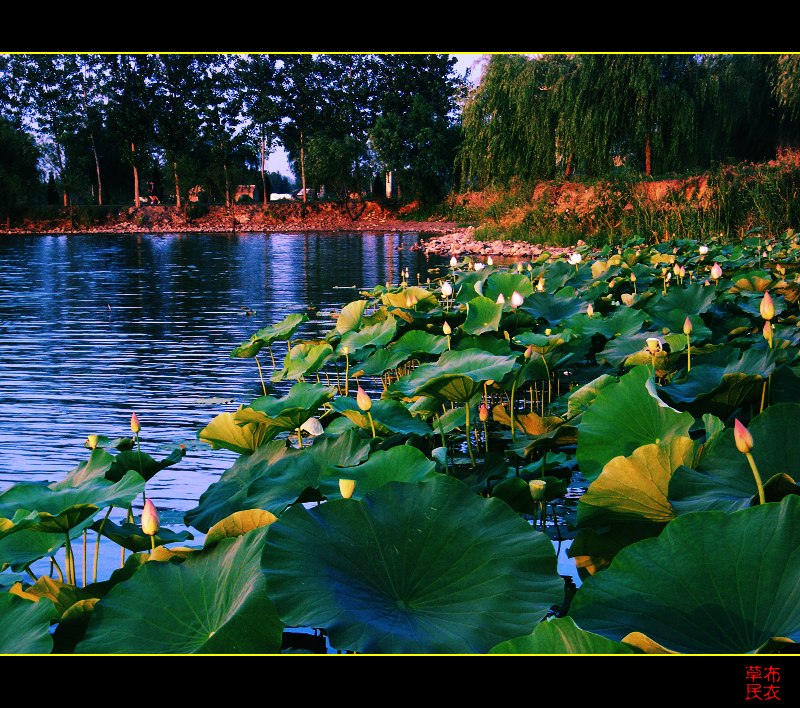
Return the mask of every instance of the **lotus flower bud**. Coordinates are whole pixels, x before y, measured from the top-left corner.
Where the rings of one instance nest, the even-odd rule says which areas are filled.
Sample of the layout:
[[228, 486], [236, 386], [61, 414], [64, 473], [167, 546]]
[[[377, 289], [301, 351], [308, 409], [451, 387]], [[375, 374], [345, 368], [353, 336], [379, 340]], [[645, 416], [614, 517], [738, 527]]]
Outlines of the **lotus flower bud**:
[[686, 270], [684, 266], [682, 264], [679, 269], [678, 274], [680, 278], [684, 278], [686, 274]]
[[632, 272], [630, 276], [630, 280], [635, 283], [636, 282], [636, 278], [635, 273]]
[[675, 263], [673, 267], [673, 273], [677, 276], [681, 275], [680, 274], [680, 265], [677, 263]]
[[372, 402], [367, 394], [359, 384], [358, 387], [356, 397], [357, 405], [361, 411], [366, 412], [370, 410], [372, 406]]
[[692, 324], [688, 315], [686, 316], [683, 326], [683, 330], [684, 334], [688, 336], [692, 331]]
[[493, 259], [491, 255], [487, 257], [487, 265], [492, 266], [493, 266]]
[[131, 417], [130, 425], [131, 429], [134, 434], [138, 434], [141, 428], [137, 414], [134, 412]]
[[476, 272], [478, 272], [484, 269], [485, 265], [482, 263], [478, 262], [474, 264], [474, 268]]
[[594, 309], [592, 304], [590, 303], [587, 307], [587, 315], [589, 318], [593, 318], [594, 313]]
[[570, 264], [575, 265], [579, 264], [582, 260], [582, 255], [579, 253], [573, 253], [569, 255], [568, 260]]
[[482, 296], [483, 294], [483, 281], [478, 280], [480, 281], [475, 282], [473, 287], [477, 294]]
[[455, 256], [452, 256], [450, 260], [450, 264], [451, 268], [455, 268], [457, 266], [458, 262]]
[[536, 290], [539, 292], [543, 292], [545, 289], [545, 281], [543, 276], [541, 277], [540, 277], [537, 283]]
[[718, 263], [715, 262], [711, 269], [711, 279], [716, 280], [720, 279], [722, 276], [722, 270]]
[[488, 407], [483, 402], [479, 408], [479, 419], [481, 422], [485, 422], [489, 419], [489, 414]]
[[774, 317], [775, 312], [774, 303], [769, 293], [765, 292], [762, 300], [760, 304], [760, 313], [763, 318], [768, 321]]
[[662, 350], [662, 345], [660, 339], [654, 337], [646, 339], [646, 348], [648, 352], [652, 355], [656, 354]]
[[497, 304], [505, 304], [506, 301], [504, 296], [503, 293], [499, 293], [499, 294], [496, 301]]
[[319, 418], [315, 417], [311, 417], [300, 426], [300, 430], [305, 432], [314, 437], [323, 434], [324, 430]]
[[443, 324], [442, 328], [444, 335], [448, 336], [452, 333], [452, 329], [448, 322], [446, 320]]
[[526, 359], [530, 359], [532, 355], [533, 350], [533, 346], [529, 344], [524, 353], [524, 358]]
[[546, 336], [550, 336], [552, 334], [552, 330], [551, 328], [547, 328], [543, 331]]
[[528, 483], [531, 496], [534, 501], [542, 501], [545, 497], [546, 485], [546, 481], [539, 479], [531, 480]]
[[341, 495], [343, 498], [347, 499], [351, 498], [355, 488], [356, 481], [352, 479], [339, 479], [339, 487]]
[[518, 262], [516, 267], [517, 271], [517, 272], [521, 274], [523, 270], [523, 266], [521, 262]]
[[407, 309], [411, 309], [413, 305], [412, 299], [411, 296], [407, 295], [406, 298], [406, 307]]
[[98, 435], [94, 434], [90, 434], [87, 438], [87, 444], [89, 448], [93, 450], [96, 449], [98, 442]]
[[620, 296], [623, 304], [627, 306], [630, 306], [633, 302], [634, 297], [633, 294], [629, 293], [624, 293]]
[[513, 291], [511, 298], [511, 305], [515, 308], [519, 307], [523, 304], [524, 300], [522, 295], [516, 291]]
[[533, 269], [531, 264], [529, 262], [526, 267], [527, 267], [528, 272], [529, 271], [530, 273]]
[[741, 453], [746, 454], [752, 450], [754, 443], [752, 436], [746, 427], [737, 419], [735, 419], [734, 430], [734, 436], [736, 447]]
[[766, 321], [762, 330], [763, 337], [768, 341], [771, 341], [773, 334], [773, 328], [772, 324], [768, 321]]
[[153, 503], [150, 499], [147, 499], [144, 506], [141, 517], [141, 525], [143, 533], [149, 536], [154, 536], [158, 531], [160, 527], [160, 521], [158, 513]]
[[349, 354], [349, 347], [347, 346], [343, 346], [345, 347], [341, 347], [341, 353], [346, 356]]
[[450, 297], [453, 293], [453, 288], [450, 282], [445, 282], [441, 288], [442, 295], [445, 297]]
[[698, 250], [701, 255], [704, 255], [708, 253], [709, 249], [707, 245], [700, 245]]

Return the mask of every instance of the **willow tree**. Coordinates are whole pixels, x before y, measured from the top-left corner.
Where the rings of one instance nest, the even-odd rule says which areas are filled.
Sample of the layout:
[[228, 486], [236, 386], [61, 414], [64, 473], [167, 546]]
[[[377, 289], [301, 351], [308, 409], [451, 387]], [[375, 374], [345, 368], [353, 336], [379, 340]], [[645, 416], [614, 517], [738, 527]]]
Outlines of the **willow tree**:
[[567, 56], [553, 55], [531, 58], [521, 55], [497, 54], [489, 59], [479, 86], [470, 93], [464, 106], [462, 119], [463, 139], [461, 150], [462, 174], [465, 185], [480, 187], [487, 185], [507, 186], [515, 180], [549, 179], [555, 177], [559, 148], [563, 153], [563, 147], [557, 144], [557, 131], [559, 116], [553, 97], [572, 68], [573, 59]]
[[783, 110], [792, 115], [797, 116], [800, 112], [800, 54], [787, 54], [778, 56], [773, 89], [774, 94]]

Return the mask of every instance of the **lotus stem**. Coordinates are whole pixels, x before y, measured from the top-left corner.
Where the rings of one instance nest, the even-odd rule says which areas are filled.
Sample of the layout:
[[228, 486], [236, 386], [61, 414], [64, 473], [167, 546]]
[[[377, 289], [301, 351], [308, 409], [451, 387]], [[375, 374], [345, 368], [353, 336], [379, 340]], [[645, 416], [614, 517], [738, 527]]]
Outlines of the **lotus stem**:
[[269, 352], [272, 363], [273, 371], [276, 367], [276, 363], [274, 358], [274, 354], [270, 344], [267, 348]]
[[83, 578], [82, 587], [86, 587], [87, 581], [87, 532], [85, 528], [82, 534], [83, 538]]
[[349, 353], [345, 353], [346, 362], [345, 379], [345, 391], [344, 395], [347, 396], [349, 395]]
[[76, 585], [74, 565], [74, 557], [72, 553], [72, 548], [68, 529], [65, 533], [65, 562], [67, 577], [67, 583], [69, 584]]
[[517, 380], [516, 382], [516, 378], [512, 383], [511, 396], [509, 404], [510, 406], [510, 415], [511, 433], [512, 441], [516, 440], [515, 439], [514, 411], [515, 407], [515, 392]]
[[257, 365], [260, 379], [262, 385], [262, 389], [265, 396], [267, 395], [264, 379], [263, 378], [262, 369], [259, 361], [257, 355], [255, 355], [254, 358]]
[[370, 423], [372, 431], [372, 437], [375, 438], [377, 437], [375, 428], [373, 418], [370, 411], [367, 411], [367, 413]]
[[470, 409], [469, 400], [467, 400], [466, 405], [466, 419], [465, 423], [466, 431], [466, 442], [468, 451], [471, 461], [471, 466], [474, 468], [476, 464], [472, 449], [470, 438]]
[[686, 335], [687, 341], [687, 372], [691, 372], [691, 352], [690, 335], [688, 334]]
[[447, 459], [448, 455], [448, 450], [442, 423], [441, 422], [441, 415], [436, 416], [439, 427], [442, 442], [442, 446], [445, 450], [445, 472], [449, 477], [449, 468]]
[[298, 447], [302, 449], [303, 447], [302, 436], [302, 432], [300, 428], [298, 426], [297, 431]]
[[762, 505], [766, 503], [764, 489], [760, 475], [754, 459], [751, 452], [745, 453], [755, 479], [758, 491], [759, 503]]
[[[140, 476], [144, 477], [143, 476], [143, 468], [142, 464], [140, 443], [139, 439], [139, 435], [140, 434], [136, 433], [136, 437], [138, 456], [139, 468]], [[142, 494], [143, 502], [143, 507], [146, 502], [146, 494], [143, 488]]]
[[534, 389], [532, 383], [529, 387], [530, 401], [529, 411], [533, 413], [534, 405]]
[[151, 540], [151, 554], [154, 553], [155, 549], [155, 535], [152, 535], [150, 536]]
[[29, 567], [25, 567], [25, 571], [34, 581], [35, 582], [38, 580], [35, 574], [31, 571]]
[[51, 556], [50, 561], [51, 559], [51, 565], [55, 567], [57, 573], [60, 581], [63, 585], [64, 581], [64, 575], [61, 569], [54, 556]]
[[107, 520], [114, 506], [110, 506], [103, 519], [97, 532], [94, 555], [93, 566], [93, 582], [97, 582], [97, 573], [99, 554], [100, 540], [102, 531]]

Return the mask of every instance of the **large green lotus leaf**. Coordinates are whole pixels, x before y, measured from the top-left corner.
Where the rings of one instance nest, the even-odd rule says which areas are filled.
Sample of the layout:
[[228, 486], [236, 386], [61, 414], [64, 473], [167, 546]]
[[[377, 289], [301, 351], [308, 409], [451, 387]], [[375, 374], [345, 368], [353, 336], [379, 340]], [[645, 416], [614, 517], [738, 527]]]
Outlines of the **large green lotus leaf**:
[[602, 374], [602, 375], [573, 391], [570, 395], [568, 402], [568, 418], [572, 419], [584, 412], [593, 404], [595, 400], [606, 387], [618, 384], [618, 378], [608, 374]]
[[697, 446], [689, 437], [677, 436], [668, 439], [659, 444], [650, 444], [639, 447], [629, 456], [619, 456], [609, 461], [578, 502], [577, 523], [581, 527], [610, 525], [627, 522], [651, 521], [655, 523], [667, 523], [676, 516], [667, 498], [670, 479], [674, 471], [682, 465], [693, 466], [697, 457]]
[[[130, 523], [117, 524], [106, 518], [105, 522], [97, 521], [91, 526], [94, 531], [100, 530], [102, 524], [102, 535], [108, 538], [118, 545], [136, 553], [151, 550], [151, 536], [144, 534], [140, 526]], [[178, 532], [162, 527], [153, 538], [156, 546], [193, 539], [193, 534], [185, 530]]]
[[604, 318], [596, 314], [590, 318], [581, 313], [570, 318], [569, 327], [575, 332], [588, 337], [599, 334], [609, 339], [619, 336], [638, 334], [643, 328], [647, 317], [641, 310], [625, 307], [616, 309]]
[[105, 478], [107, 473], [111, 468], [114, 463], [114, 456], [109, 453], [104, 449], [98, 447], [92, 451], [88, 459], [71, 470], [58, 485], [61, 487], [76, 487], [87, 481]]
[[609, 565], [617, 553], [623, 548], [643, 539], [657, 536], [664, 528], [664, 524], [644, 521], [619, 524], [601, 529], [589, 528], [580, 529], [575, 536], [567, 552], [568, 557], [573, 559], [582, 578], [585, 574], [594, 574]]
[[797, 550], [800, 545], [800, 497], [788, 496], [782, 502], [757, 506], [733, 513], [712, 511], [689, 514], [674, 519], [657, 538], [641, 541], [621, 550], [608, 569], [586, 580], [576, 594], [569, 613], [581, 627], [618, 640], [633, 631], [640, 631], [670, 649], [690, 653], [750, 653], [774, 636], [800, 641], [800, 604], [796, 601], [800, 578]]
[[677, 286], [669, 287], [665, 297], [662, 292], [656, 293], [646, 304], [644, 309], [651, 314], [659, 313], [661, 316], [673, 310], [682, 311], [684, 320], [687, 315], [699, 315], [709, 310], [713, 304], [717, 294], [714, 288], [706, 287], [698, 282], [683, 287]]
[[487, 332], [497, 332], [503, 311], [503, 306], [486, 297], [474, 297], [467, 305], [467, 316], [463, 326], [464, 332], [471, 335], [478, 335]]
[[291, 448], [287, 448], [284, 441], [272, 441], [255, 450], [252, 454], [242, 456], [212, 484], [201, 495], [197, 506], [187, 512], [185, 516], [186, 524], [206, 533], [212, 525], [238, 511], [246, 509], [245, 502], [250, 484], [261, 475], [266, 474], [268, 469], [283, 457], [300, 455], [301, 451]]
[[230, 358], [251, 358], [256, 356], [265, 345], [265, 341], [256, 338], [256, 335], [253, 335], [250, 340], [241, 344], [233, 349], [230, 353]]
[[635, 653], [631, 647], [621, 642], [612, 641], [600, 635], [585, 631], [578, 627], [570, 616], [561, 618], [549, 618], [537, 626], [531, 634], [500, 643], [491, 649], [490, 654], [631, 654]]
[[580, 312], [585, 306], [580, 298], [568, 295], [553, 295], [537, 292], [527, 298], [520, 308], [537, 319], [543, 319], [551, 325], [558, 325], [564, 320]]
[[43, 575], [32, 585], [24, 590], [24, 597], [50, 600], [58, 618], [76, 602], [91, 597], [90, 592], [85, 589], [61, 582], [48, 576]]
[[504, 295], [505, 301], [509, 303], [514, 292], [518, 292], [524, 298], [533, 293], [533, 287], [529, 278], [525, 275], [507, 272], [495, 272], [488, 277], [483, 287], [484, 296], [494, 302], [495, 302], [500, 294]]
[[241, 407], [234, 415], [234, 422], [238, 424], [245, 423], [258, 423], [266, 425], [278, 432], [285, 431], [292, 431], [299, 427], [315, 413], [321, 404], [333, 398], [335, 388], [317, 384], [298, 382], [292, 386], [286, 396], [279, 398], [272, 396], [264, 396], [254, 399], [249, 407]]
[[486, 281], [491, 274], [488, 270], [484, 269], [480, 271], [470, 271], [459, 275], [454, 285], [455, 293], [454, 298], [455, 302], [466, 304], [475, 297], [481, 296], [475, 286], [479, 284], [480, 293], [483, 293]]
[[624, 365], [630, 365], [630, 361], [631, 357], [640, 354], [647, 356], [648, 363], [650, 358], [643, 350], [646, 345], [646, 339], [652, 333], [639, 333], [637, 334], [625, 335], [617, 337], [609, 341], [601, 352], [596, 355], [596, 359], [599, 363], [616, 367], [620, 367]]
[[528, 482], [519, 477], [512, 477], [501, 481], [492, 487], [491, 496], [503, 501], [516, 512], [533, 516], [539, 513], [538, 505], [533, 500]]
[[344, 334], [349, 331], [358, 330], [361, 324], [363, 313], [367, 305], [367, 300], [357, 300], [349, 303], [343, 307], [337, 319], [336, 328], [339, 334]]
[[288, 315], [279, 323], [258, 330], [252, 337], [262, 342], [264, 346], [269, 346], [275, 341], [280, 341], [289, 340], [294, 333], [301, 324], [308, 321], [308, 315], [298, 313]]
[[342, 356], [345, 348], [351, 354], [369, 346], [377, 348], [385, 346], [393, 340], [397, 327], [397, 320], [391, 314], [385, 319], [373, 325], [364, 327], [358, 331], [352, 330], [347, 332], [343, 335], [337, 348], [337, 352]]
[[385, 451], [379, 451], [372, 453], [367, 461], [359, 465], [345, 468], [336, 468], [330, 467], [320, 481], [320, 491], [329, 499], [341, 498], [338, 480], [342, 478], [355, 480], [356, 483], [352, 498], [359, 499], [376, 489], [390, 482], [422, 482], [437, 476], [435, 463], [419, 450], [409, 445], [401, 445]]
[[[757, 486], [747, 459], [736, 447], [732, 427], [717, 435], [717, 441], [703, 456], [694, 470], [691, 465], [677, 469], [669, 485], [669, 499], [677, 514], [708, 510], [732, 511], [747, 508], [757, 493]], [[751, 453], [764, 483], [778, 475], [788, 474], [795, 481], [800, 479], [800, 438], [797, 433], [800, 428], [800, 404], [780, 403], [769, 407], [753, 419], [747, 427], [753, 437], [754, 445]]]
[[265, 581], [260, 569], [260, 557], [269, 527], [254, 530], [236, 539], [225, 539], [209, 549], [193, 554], [181, 564], [150, 562], [141, 567], [130, 580], [115, 586], [94, 608], [84, 640], [77, 645], [76, 653], [132, 654], [259, 653], [277, 652], [281, 644], [283, 627], [265, 591]]
[[54, 644], [52, 654], [73, 654], [77, 643], [85, 637], [85, 631], [94, 608], [100, 598], [92, 597], [75, 602], [63, 613], [57, 626], [52, 635]]
[[686, 317], [688, 316], [692, 325], [691, 340], [694, 344], [706, 341], [712, 339], [712, 332], [699, 315], [689, 314], [682, 310], [675, 309], [664, 312], [659, 311], [652, 315], [652, 319], [654, 326], [658, 329], [666, 329], [679, 336], [685, 341], [685, 336], [683, 332]]
[[0, 517], [0, 540], [11, 534], [30, 528], [38, 523], [38, 514], [34, 511], [30, 511], [23, 509], [17, 509], [11, 518], [4, 518]]
[[563, 580], [557, 574], [554, 548], [546, 535], [535, 531], [503, 502], [476, 496], [466, 485], [452, 478], [441, 476], [423, 483], [390, 483], [368, 494], [363, 500], [338, 499], [308, 510], [294, 506], [271, 528], [262, 560], [269, 594], [285, 624], [324, 628], [335, 648], [378, 653], [436, 653], [485, 652], [499, 642], [530, 632], [553, 605], [563, 600]]
[[516, 360], [516, 356], [496, 356], [477, 349], [469, 349], [458, 351], [449, 351], [442, 354], [437, 362], [429, 364], [423, 364], [391, 386], [389, 390], [408, 396], [424, 395], [440, 397], [451, 401], [466, 402], [482, 389], [483, 383], [488, 380], [501, 380], [513, 367]]
[[7, 517], [19, 509], [23, 509], [37, 512], [40, 520], [32, 529], [53, 533], [62, 533], [78, 525], [95, 514], [101, 508], [108, 506], [127, 507], [144, 489], [145, 481], [137, 472], [129, 471], [119, 482], [113, 483], [102, 478], [91, 479], [76, 487], [53, 488], [41, 483], [17, 483], [0, 495], [0, 516]]
[[457, 350], [461, 351], [471, 349], [479, 349], [488, 353], [500, 356], [510, 355], [512, 351], [509, 341], [504, 338], [498, 338], [495, 334], [489, 333], [476, 336], [465, 336], [461, 338], [452, 346], [453, 350]]
[[329, 466], [354, 466], [365, 460], [369, 452], [369, 441], [360, 438], [356, 429], [334, 437], [322, 436], [313, 445], [304, 449], [286, 448], [284, 441], [274, 441], [264, 446], [251, 455], [242, 457], [201, 495], [198, 506], [185, 513], [186, 524], [205, 532], [212, 526], [237, 511], [252, 509], [263, 509], [279, 516], [287, 506], [294, 503], [309, 489], [318, 489], [320, 477]]
[[[394, 433], [416, 434], [426, 436], [431, 434], [431, 428], [422, 420], [413, 416], [401, 402], [390, 399], [381, 399], [373, 402], [370, 412], [374, 423], [377, 434], [384, 436]], [[332, 403], [333, 409], [343, 414], [361, 428], [371, 432], [371, 426], [367, 414], [359, 409], [356, 401], [351, 397], [339, 396]]]
[[50, 654], [53, 647], [53, 641], [49, 633], [50, 621], [58, 619], [58, 615], [51, 601], [44, 599], [36, 602], [22, 598], [10, 593], [0, 593], [0, 654]]
[[699, 364], [691, 369], [680, 382], [672, 382], [662, 388], [664, 394], [674, 405], [684, 407], [695, 416], [708, 412], [726, 418], [745, 402], [759, 400], [764, 380], [774, 371], [777, 358], [781, 355], [776, 350], [751, 348], [742, 352], [741, 358], [736, 356], [736, 350], [731, 350], [728, 365]]
[[176, 448], [166, 457], [161, 460], [156, 460], [146, 453], [132, 450], [121, 452], [114, 457], [111, 467], [106, 474], [106, 479], [116, 482], [122, 478], [127, 471], [132, 470], [137, 471], [147, 482], [158, 472], [181, 461], [186, 453], [182, 448]]
[[658, 443], [676, 436], [689, 436], [688, 432], [695, 419], [688, 413], [680, 413], [663, 403], [656, 394], [649, 367], [639, 366], [622, 376], [618, 384], [603, 388], [591, 406], [583, 413], [579, 428], [577, 451], [577, 460], [582, 473], [590, 482], [598, 477], [606, 463], [620, 455], [629, 455], [640, 446], [652, 443]]
[[447, 348], [447, 337], [430, 334], [419, 330], [412, 330], [402, 335], [391, 347], [379, 349], [373, 353], [358, 366], [358, 370], [364, 375], [368, 376], [381, 374], [387, 370], [396, 368], [403, 362], [417, 354], [436, 355], [443, 353]]
[[[25, 528], [16, 533], [10, 534], [0, 540], [0, 570], [8, 564], [15, 571], [23, 570], [31, 563], [42, 558], [55, 554], [65, 543], [65, 535], [61, 533], [53, 533], [29, 528]], [[70, 538], [74, 540], [87, 528], [92, 524], [93, 516], [88, 516], [85, 520], [69, 530]], [[36, 515], [36, 520], [38, 524], [38, 513], [32, 512]]]
[[272, 375], [271, 382], [278, 382], [286, 378], [296, 380], [308, 373], [313, 373], [317, 371], [334, 356], [333, 347], [327, 342], [316, 343], [310, 342], [303, 342], [293, 346], [284, 361], [283, 368]]
[[[224, 412], [214, 417], [207, 426], [198, 432], [197, 438], [208, 444], [214, 449], [225, 449], [245, 455], [250, 454], [273, 438], [280, 432], [276, 427], [257, 422], [240, 425], [235, 422], [234, 413]], [[240, 412], [243, 407], [239, 407]]]

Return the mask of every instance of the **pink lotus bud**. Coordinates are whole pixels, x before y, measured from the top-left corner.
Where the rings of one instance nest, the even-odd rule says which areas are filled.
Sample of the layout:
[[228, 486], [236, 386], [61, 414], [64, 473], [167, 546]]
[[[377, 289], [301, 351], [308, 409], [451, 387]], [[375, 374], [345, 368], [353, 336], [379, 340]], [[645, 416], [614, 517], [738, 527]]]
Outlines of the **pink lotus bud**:
[[773, 328], [772, 324], [768, 321], [766, 321], [762, 330], [763, 337], [768, 341], [772, 340], [773, 334]]
[[493, 266], [493, 260], [492, 256], [488, 256], [487, 259], [487, 265], [492, 266]]
[[93, 450], [96, 449], [98, 442], [98, 435], [94, 434], [90, 434], [87, 438], [87, 444], [89, 448]]
[[683, 330], [684, 334], [688, 336], [692, 331], [692, 324], [688, 315], [687, 316], [684, 321]]
[[744, 454], [748, 453], [752, 450], [754, 443], [752, 436], [745, 426], [737, 419], [735, 419], [734, 430], [734, 436], [737, 449]]
[[147, 499], [142, 512], [141, 523], [143, 533], [149, 536], [154, 536], [158, 531], [160, 527], [160, 522], [159, 515], [153, 503], [150, 499]]
[[769, 321], [774, 317], [775, 313], [774, 303], [769, 293], [765, 292], [762, 300], [760, 304], [760, 314], [764, 319]]
[[446, 320], [443, 324], [442, 328], [444, 335], [448, 336], [452, 333], [452, 329], [448, 322]]
[[442, 286], [441, 290], [444, 297], [450, 297], [453, 293], [453, 287], [449, 282], [445, 282]]
[[486, 422], [489, 417], [489, 412], [487, 406], [483, 402], [479, 408], [479, 420], [482, 422]]
[[536, 290], [539, 292], [543, 292], [545, 289], [545, 282], [544, 277], [540, 277], [537, 283]]
[[532, 355], [533, 349], [532, 345], [528, 345], [524, 353], [524, 358], [526, 359], [530, 359]]
[[131, 417], [130, 425], [131, 429], [134, 434], [138, 434], [141, 428], [139, 420], [137, 414], [134, 412]]
[[450, 264], [451, 268], [455, 268], [457, 266], [458, 262], [455, 256], [452, 256], [450, 260]]
[[709, 250], [708, 246], [704, 245], [700, 245], [698, 250], [701, 255], [703, 255], [707, 254]]
[[504, 296], [503, 293], [499, 293], [499, 294], [496, 301], [497, 304], [505, 304], [506, 301]]
[[587, 314], [589, 318], [593, 318], [594, 313], [594, 309], [592, 304], [590, 303], [587, 308]]
[[715, 262], [711, 269], [711, 279], [715, 280], [719, 280], [722, 276], [722, 270], [718, 263]]
[[523, 304], [524, 300], [523, 296], [516, 291], [513, 291], [511, 298], [511, 305], [515, 308], [519, 307]]
[[579, 253], [571, 253], [568, 258], [569, 263], [577, 266], [582, 260], [582, 255]]
[[372, 401], [364, 390], [359, 384], [357, 389], [356, 400], [358, 406], [361, 411], [366, 412], [370, 410], [372, 406]]
[[536, 480], [530, 480], [528, 484], [531, 496], [534, 501], [540, 501], [545, 498], [546, 486], [546, 481], [538, 479]]

